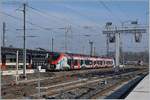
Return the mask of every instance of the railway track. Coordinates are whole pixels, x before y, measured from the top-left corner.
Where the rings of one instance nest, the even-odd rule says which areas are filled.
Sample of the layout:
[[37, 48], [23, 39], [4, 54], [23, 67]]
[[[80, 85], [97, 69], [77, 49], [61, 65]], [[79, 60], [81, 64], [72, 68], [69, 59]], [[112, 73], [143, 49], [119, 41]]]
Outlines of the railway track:
[[[90, 79], [81, 79], [83, 80], [76, 81], [65, 83], [55, 85], [46, 87], [43, 87], [41, 88], [46, 89], [46, 92], [43, 92], [42, 95], [48, 95], [50, 99], [51, 98], [55, 98], [56, 97], [58, 99], [57, 97], [61, 98], [60, 97], [59, 93], [60, 94], [64, 93], [62, 92], [67, 92], [67, 93], [72, 90], [78, 88], [83, 88], [81, 87], [86, 86], [90, 87], [90, 85], [95, 84], [96, 87], [96, 83], [98, 85], [100, 85], [98, 84], [104, 80], [112, 80], [116, 78], [117, 78], [116, 82], [112, 83], [105, 88], [99, 93], [95, 94], [95, 96], [91, 97], [93, 98], [97, 96], [96, 95], [98, 95], [103, 94], [105, 90], [106, 93], [106, 89], [108, 91], [110, 90], [107, 88], [112, 88], [117, 86], [124, 82], [128, 81], [128, 80], [133, 78], [133, 74], [134, 76], [138, 74], [143, 73], [143, 72], [136, 71], [133, 73], [134, 72], [126, 73], [122, 74], [121, 76], [119, 75], [110, 76], [102, 78], [98, 77], [93, 77]], [[82, 98], [83, 96], [83, 95], [81, 96], [77, 96], [73, 98]], [[39, 94], [34, 94], [34, 98], [35, 97]], [[95, 92], [97, 91], [93, 92], [93, 93], [97, 93]], [[88, 98], [90, 98], [89, 96]], [[64, 97], [63, 99], [65, 99]], [[66, 99], [68, 99], [67, 97]]]
[[[89, 98], [92, 99], [103, 99], [105, 98], [113, 92], [119, 89], [123, 86], [127, 84], [131, 81], [135, 82], [134, 81], [134, 80], [140, 77], [140, 78], [146, 75], [147, 73], [146, 71], [140, 72], [136, 71], [135, 73], [131, 73], [127, 74], [129, 75], [125, 74], [120, 77], [119, 75], [119, 80], [111, 84], [109, 84], [101, 89], [101, 88], [98, 89], [93, 91], [91, 96], [90, 94], [89, 96], [88, 92], [85, 97], [89, 99]], [[117, 91], [117, 94], [113, 94], [115, 95], [110, 98], [111, 99], [120, 99], [121, 94], [122, 96], [121, 92], [122, 94], [124, 90], [122, 91], [120, 91], [119, 95]], [[81, 96], [82, 99], [84, 96]], [[112, 79], [114, 79], [113, 77]]]
[[[109, 78], [109, 77], [113, 76], [113, 74], [117, 76], [117, 75], [124, 74], [122, 73], [126, 74], [130, 72], [141, 71], [141, 69], [124, 69], [127, 71], [121, 71], [121, 72], [116, 74], [112, 72], [109, 71], [111, 70], [99, 71], [101, 70], [89, 71], [84, 71], [77, 73], [77, 71], [74, 71], [74, 73], [68, 72], [70, 73], [64, 74], [62, 71], [60, 75], [56, 72], [58, 75], [44, 79], [44, 77], [41, 81], [41, 95], [51, 96], [58, 95], [62, 93], [62, 91], [65, 92], [73, 90], [76, 88], [78, 88], [80, 89], [86, 86], [88, 86], [92, 85], [97, 84], [101, 81], [107, 78], [108, 80]], [[7, 99], [8, 98], [16, 98], [31, 97], [36, 98], [37, 88], [37, 79], [35, 79], [31, 81], [27, 81], [25, 82], [21, 81], [18, 85], [10, 86], [12, 85], [3, 86], [2, 89], [2, 97]], [[66, 76], [67, 75], [69, 76]], [[30, 90], [32, 91], [29, 91]]]

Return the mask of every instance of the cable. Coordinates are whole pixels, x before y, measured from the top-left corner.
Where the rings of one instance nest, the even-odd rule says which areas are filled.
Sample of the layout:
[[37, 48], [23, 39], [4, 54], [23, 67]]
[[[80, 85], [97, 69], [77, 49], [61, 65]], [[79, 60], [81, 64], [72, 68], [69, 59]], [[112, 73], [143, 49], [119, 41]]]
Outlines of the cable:
[[[48, 18], [51, 16], [54, 16], [52, 17], [56, 18], [60, 20], [59, 16], [58, 18], [57, 16], [48, 14], [36, 8], [34, 8], [30, 6], [27, 6], [30, 8], [34, 10], [39, 13], [39, 14]], [[60, 18], [63, 20], [60, 21], [66, 22], [67, 21], [72, 24], [76, 25], [77, 27], [76, 26], [77, 29], [83, 27], [79, 25], [71, 22], [64, 18]], [[89, 31], [91, 31], [90, 29]], [[82, 15], [82, 14], [81, 13], [81, 15]], [[89, 19], [89, 18], [88, 17], [88, 19]], [[94, 29], [94, 31], [95, 31], [95, 30]]]
[[[28, 24], [38, 27], [45, 30], [51, 30], [53, 28], [45, 28], [31, 22], [27, 21], [26, 21]], [[4, 12], [1, 12], [4, 14], [17, 20], [22, 20], [22, 19], [12, 15], [8, 14]], [[28, 7], [40, 13], [45, 15], [49, 18], [50, 17], [46, 14], [35, 8], [31, 7], [27, 5], [27, 7]], [[81, 28], [81, 26], [76, 24], [77, 27]], [[54, 16], [55, 18], [59, 18], [57, 16], [51, 15]], [[63, 21], [65, 20], [67, 19], [63, 19]]]
[[[94, 22], [96, 21], [92, 19], [92, 18], [85, 14], [81, 13], [78, 11], [67, 5], [64, 5], [66, 6], [62, 6], [72, 11], [73, 12], [74, 12], [81, 16], [85, 18], [93, 23], [93, 21], [95, 25], [99, 27], [100, 26], [102, 25], [99, 24]], [[91, 31], [95, 31], [96, 32], [94, 29], [90, 28]], [[88, 27], [88, 29], [89, 29], [89, 28]]]
[[[61, 20], [56, 16], [52, 15], [49, 16], [49, 14], [47, 14], [40, 10], [39, 9], [28, 6], [30, 8], [35, 11], [37, 11], [35, 12], [47, 18], [50, 18], [50, 16], [54, 16], [53, 17], [58, 19]], [[77, 29], [81, 28], [79, 25], [75, 25], [77, 26]], [[65, 22], [65, 19], [64, 19], [62, 20], [60, 21], [63, 21]], [[55, 29], [59, 29], [61, 28], [57, 28]], [[58, 20], [57, 19], [57, 21], [58, 21]], [[64, 24], [63, 23], [63, 25], [64, 25]], [[63, 26], [63, 28], [64, 28], [64, 27]], [[79, 27], [80, 28], [78, 28], [78, 27]]]
[[[72, 11], [85, 18], [89, 20], [90, 21], [95, 22], [95, 20], [94, 20], [90, 17], [89, 16], [79, 12], [80, 11], [78, 11], [67, 5], [64, 5], [66, 6], [62, 6]], [[96, 26], [102, 26], [100, 24], [96, 23], [94, 23], [98, 25]]]
[[[21, 20], [22, 22], [22, 19], [18, 17], [14, 16], [4, 12], [0, 12], [1, 13], [10, 17], [16, 20]], [[28, 24], [38, 27], [45, 30], [50, 30], [47, 28], [45, 28], [33, 23], [29, 21], [26, 21]]]
[[119, 10], [122, 12], [122, 15], [123, 13], [126, 18], [131, 18], [129, 14], [125, 13], [126, 11], [121, 8], [120, 5], [119, 6], [116, 2], [116, 6], [118, 9]]
[[113, 16], [118, 18], [119, 22], [122, 22], [122, 20], [117, 16], [113, 13], [111, 9], [110, 10], [108, 6], [107, 8], [107, 6], [103, 1], [99, 0], [99, 2], [109, 13], [113, 15]]
[[[51, 14], [52, 15], [45, 13], [45, 12], [40, 10], [36, 8], [34, 8], [30, 6], [27, 6], [30, 8], [39, 13], [43, 16], [46, 16], [48, 18], [51, 16], [54, 18], [60, 19], [59, 17]], [[66, 22], [66, 21], [70, 23], [73, 23], [69, 21], [64, 18], [61, 18], [62, 20], [60, 21]], [[81, 26], [76, 24], [76, 26], [81, 27]]]

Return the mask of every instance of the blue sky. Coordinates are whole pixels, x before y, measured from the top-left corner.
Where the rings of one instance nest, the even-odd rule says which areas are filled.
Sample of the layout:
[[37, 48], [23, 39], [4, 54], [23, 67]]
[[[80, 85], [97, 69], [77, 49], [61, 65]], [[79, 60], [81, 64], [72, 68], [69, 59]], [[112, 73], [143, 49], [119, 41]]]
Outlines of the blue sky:
[[[71, 25], [72, 32], [69, 32], [67, 40], [68, 50], [75, 53], [82, 53], [84, 48], [84, 53], [89, 53], [89, 46], [88, 41], [90, 40], [94, 41], [94, 45], [96, 46], [96, 52], [100, 54], [106, 53], [106, 42], [105, 35], [101, 34], [106, 22], [111, 21], [115, 25], [119, 26], [123, 22], [129, 20], [138, 20], [140, 24], [148, 24], [148, 1], [146, 0], [143, 1], [139, 0], [131, 0], [133, 1], [125, 0], [121, 1], [117, 0], [108, 0], [104, 1], [96, 0], [23, 0], [27, 1], [29, 6], [37, 9], [41, 11], [40, 13], [32, 9], [27, 7], [27, 20], [37, 25], [35, 26], [27, 24], [27, 28], [32, 28], [36, 30], [28, 30], [26, 35], [34, 35], [39, 37], [31, 38], [27, 38], [27, 48], [33, 48], [41, 47], [46, 49], [50, 49], [51, 45], [50, 46], [52, 35], [54, 38], [54, 43], [55, 43], [54, 47], [56, 51], [64, 51], [64, 30], [58, 29], [64, 27]], [[17, 20], [6, 15], [3, 15], [3, 19], [7, 24], [6, 40], [7, 46], [12, 44], [16, 47], [22, 47], [23, 42], [21, 37], [23, 33], [22, 31], [16, 31], [16, 29], [21, 28], [23, 23], [21, 20]], [[122, 35], [123, 45], [124, 51], [145, 51], [148, 47], [148, 36], [147, 38], [148, 33], [143, 35], [141, 43], [134, 43], [134, 35]], [[17, 17], [22, 19], [22, 11], [21, 13], [22, 5], [20, 0], [3, 0], [2, 7], [2, 11], [9, 14]], [[45, 28], [50, 28], [53, 30], [45, 30], [38, 27], [37, 26]], [[111, 44], [111, 51], [115, 50], [114, 49], [114, 44]], [[85, 29], [84, 26], [89, 26], [89, 29]], [[90, 37], [85, 37], [86, 34], [90, 34]], [[105, 4], [107, 8], [104, 7], [103, 3]], [[130, 23], [126, 23], [127, 26]]]

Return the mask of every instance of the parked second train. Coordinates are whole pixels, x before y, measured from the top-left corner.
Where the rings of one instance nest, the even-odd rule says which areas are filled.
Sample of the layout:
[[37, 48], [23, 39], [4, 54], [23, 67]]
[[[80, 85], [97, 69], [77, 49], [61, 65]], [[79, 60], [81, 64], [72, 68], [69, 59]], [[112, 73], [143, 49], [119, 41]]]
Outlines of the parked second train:
[[67, 70], [80, 69], [93, 68], [97, 68], [112, 67], [114, 66], [114, 59], [110, 58], [98, 57], [83, 55], [76, 54], [62, 53], [50, 52], [47, 56], [47, 62], [46, 69], [49, 70]]

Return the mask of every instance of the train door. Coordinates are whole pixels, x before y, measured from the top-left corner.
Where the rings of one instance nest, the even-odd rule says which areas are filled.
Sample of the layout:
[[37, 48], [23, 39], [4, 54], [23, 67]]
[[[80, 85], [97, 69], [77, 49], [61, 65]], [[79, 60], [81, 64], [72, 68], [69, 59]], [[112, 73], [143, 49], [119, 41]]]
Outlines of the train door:
[[77, 61], [77, 65], [79, 70], [81, 66], [79, 65], [81, 65], [80, 62], [82, 61], [78, 60]]
[[105, 60], [103, 60], [102, 63], [102, 67], [105, 67]]
[[90, 67], [95, 68], [94, 61], [95, 60], [91, 60], [92, 62], [92, 66]]
[[103, 60], [100, 60], [100, 67], [103, 67]]
[[85, 61], [84, 60], [80, 60], [80, 63], [81, 67], [79, 67], [84, 69], [85, 67]]
[[98, 68], [98, 65], [96, 59], [94, 62], [94, 67], [97, 68]]
[[74, 69], [73, 59], [68, 59], [67, 62], [70, 67], [70, 69]]
[[80, 64], [79, 60], [76, 59], [73, 61], [74, 69], [80, 69]]

